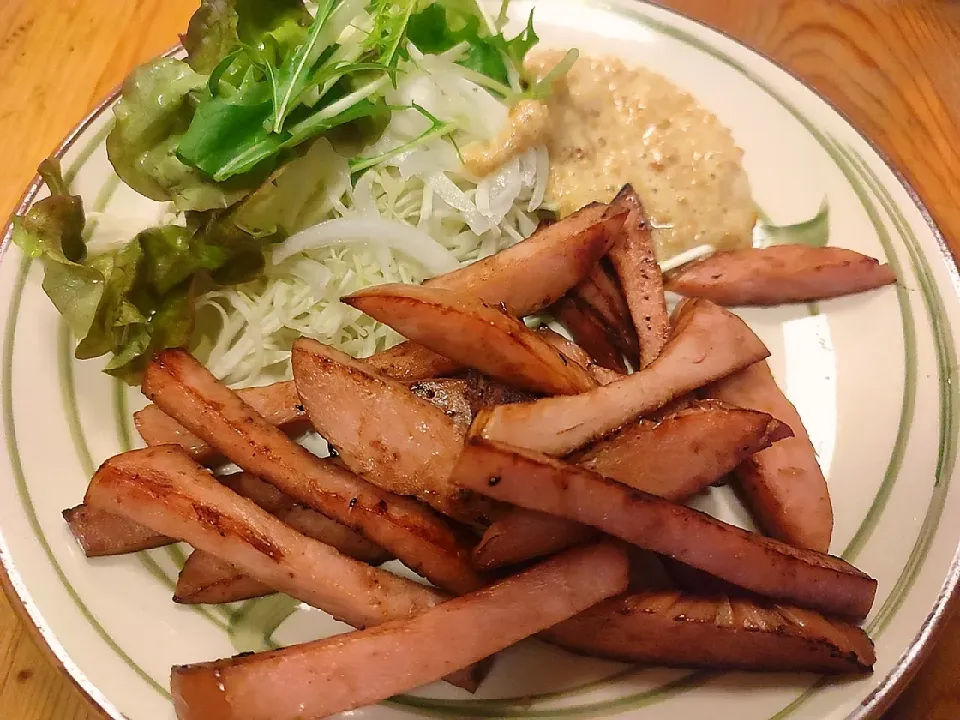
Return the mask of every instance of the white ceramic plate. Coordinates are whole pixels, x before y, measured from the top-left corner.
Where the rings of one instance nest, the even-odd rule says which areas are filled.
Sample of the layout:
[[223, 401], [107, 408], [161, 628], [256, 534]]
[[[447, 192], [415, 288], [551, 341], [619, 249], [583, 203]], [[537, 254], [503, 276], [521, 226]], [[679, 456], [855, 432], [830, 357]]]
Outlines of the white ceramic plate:
[[[659, 71], [693, 93], [728, 125], [746, 152], [745, 162], [758, 204], [778, 225], [798, 222], [813, 216], [825, 198], [829, 206], [830, 242], [887, 260], [899, 274], [899, 286], [822, 304], [742, 313], [770, 347], [776, 374], [809, 427], [829, 482], [837, 516], [833, 550], [879, 580], [878, 600], [866, 626], [877, 645], [878, 659], [873, 677], [838, 683], [807, 675], [757, 675], [636, 669], [612, 663], [577, 659], [534, 641], [509, 650], [476, 698], [438, 684], [355, 714], [377, 720], [404, 716], [701, 718], [728, 719], [862, 717], [877, 713], [902, 685], [938, 626], [957, 580], [960, 503], [956, 473], [957, 407], [953, 329], [958, 323], [957, 273], [941, 238], [915, 197], [869, 144], [830, 106], [777, 66], [727, 38], [666, 11], [626, 1], [607, 4], [559, 0], [538, 7], [538, 28], [547, 46], [575, 46], [590, 54], [611, 53]], [[7, 234], [0, 276], [2, 319], [2, 436], [0, 461], [0, 552], [11, 588], [57, 658], [80, 687], [112, 718], [168, 720], [174, 716], [167, 693], [170, 665], [216, 658], [265, 643], [243, 618], [259, 614], [258, 628], [287, 617], [274, 600], [225, 608], [185, 608], [169, 601], [181, 549], [162, 549], [134, 556], [87, 561], [60, 519], [62, 509], [79, 502], [96, 464], [137, 442], [128, 418], [140, 395], [102, 375], [99, 363], [72, 360], [72, 341], [40, 286], [40, 271], [9, 244]], [[157, 208], [117, 183], [101, 145], [111, 114], [100, 109], [63, 146], [64, 166], [91, 210], [108, 206], [126, 215], [144, 216]], [[339, 626], [320, 612], [298, 609], [272, 633], [272, 641], [285, 644], [336, 632]], [[746, 515], [725, 491], [715, 491], [698, 505], [724, 518], [746, 524]], [[517, 1], [514, 14], [524, 17], [530, 5]], [[38, 197], [35, 183], [26, 194], [25, 206]]]

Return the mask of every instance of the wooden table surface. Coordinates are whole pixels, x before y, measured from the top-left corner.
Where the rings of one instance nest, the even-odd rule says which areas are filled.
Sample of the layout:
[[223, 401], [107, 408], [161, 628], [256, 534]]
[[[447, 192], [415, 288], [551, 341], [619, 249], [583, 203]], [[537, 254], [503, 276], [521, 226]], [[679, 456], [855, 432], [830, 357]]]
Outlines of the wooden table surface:
[[[956, 254], [960, 247], [960, 3], [949, 0], [667, 0], [666, 4], [727, 32], [778, 60], [831, 100], [884, 151], [914, 185], [940, 225]], [[4, 0], [0, 5], [0, 160], [5, 168], [0, 181], [0, 216], [7, 217], [38, 164], [81, 117], [111, 91], [136, 64], [170, 47], [187, 22], [197, 0]], [[8, 603], [0, 596], [0, 717], [4, 720], [90, 720], [99, 717], [64, 676], [48, 662]], [[960, 614], [952, 620], [919, 676], [883, 720], [953, 720], [960, 717]]]

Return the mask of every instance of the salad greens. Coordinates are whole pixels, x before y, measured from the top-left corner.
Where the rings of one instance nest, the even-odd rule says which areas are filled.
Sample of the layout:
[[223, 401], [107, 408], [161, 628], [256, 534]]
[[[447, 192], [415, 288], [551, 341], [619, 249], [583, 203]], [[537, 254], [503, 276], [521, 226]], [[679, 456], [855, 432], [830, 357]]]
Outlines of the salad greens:
[[250, 190], [241, 184], [218, 184], [198, 169], [184, 164], [176, 154], [176, 149], [194, 116], [191, 94], [202, 88], [205, 80], [182, 61], [170, 58], [159, 58], [135, 70], [123, 85], [121, 97], [115, 107], [115, 124], [106, 141], [108, 157], [122, 180], [139, 193], [154, 200], [172, 201], [179, 210], [207, 210], [227, 207], [242, 198]]
[[464, 43], [468, 46], [465, 57], [458, 63], [500, 83], [503, 96], [520, 90], [520, 87], [511, 87], [511, 76], [520, 72], [526, 54], [540, 40], [533, 29], [533, 14], [532, 10], [525, 29], [514, 38], [508, 39], [494, 27], [485, 26], [486, 16], [476, 12], [476, 5], [468, 0], [464, 2], [437, 3], [427, 6], [411, 19], [408, 35], [411, 42], [421, 51], [427, 53], [441, 53]]
[[83, 238], [85, 219], [81, 199], [68, 193], [57, 163], [47, 160], [40, 165], [39, 173], [50, 190], [51, 196], [37, 203], [24, 215], [13, 219], [13, 241], [30, 257], [43, 259], [45, 270], [43, 288], [76, 336], [83, 337], [93, 320], [103, 289], [103, 272], [96, 262], [86, 262], [86, 248]]
[[111, 374], [134, 383], [151, 355], [160, 349], [185, 345], [190, 341], [195, 325], [194, 301], [201, 292], [220, 283], [231, 284], [255, 278], [263, 267], [262, 242], [239, 228], [226, 217], [191, 215], [185, 226], [171, 225], [146, 229], [118, 250], [96, 254], [89, 253], [84, 236], [85, 220], [81, 198], [68, 193], [57, 164], [46, 160], [40, 171], [52, 195], [37, 203], [25, 216], [14, 219], [14, 241], [26, 254], [41, 261], [45, 271], [43, 287], [79, 341], [75, 356], [84, 359], [114, 353], [105, 370]]
[[188, 345], [195, 327], [195, 300], [201, 292], [221, 284], [234, 284], [256, 278], [263, 267], [263, 239], [245, 231], [237, 223], [255, 197], [261, 206], [266, 202], [267, 188], [258, 191], [228, 214], [189, 213], [185, 225], [168, 225], [144, 230], [119, 249], [98, 253], [88, 252], [85, 234], [86, 223], [81, 197], [70, 194], [64, 183], [57, 163], [47, 160], [39, 170], [52, 195], [35, 204], [24, 216], [14, 218], [13, 241], [29, 256], [40, 260], [44, 269], [43, 288], [79, 341], [75, 357], [85, 359], [113, 353], [105, 371], [129, 382], [136, 382], [149, 357], [160, 349]]
[[[310, 149], [320, 137], [336, 144], [350, 136], [356, 149], [375, 146], [366, 154], [347, 155], [354, 183], [360, 174], [432, 140], [458, 131], [457, 122], [439, 119], [412, 100], [401, 106], [386, 101], [416, 59], [441, 54], [502, 103], [542, 95], [549, 84], [529, 82], [523, 72], [523, 60], [538, 40], [531, 15], [523, 30], [512, 39], [504, 35], [505, 5], [495, 19], [475, 0], [319, 0], [312, 11], [300, 0], [203, 0], [182, 38], [187, 58], [160, 57], [135, 70], [124, 84], [106, 146], [109, 159], [123, 183], [150, 199], [172, 203], [178, 222], [144, 230], [121, 246], [98, 252], [89, 248], [82, 201], [65, 187], [56, 164], [48, 161], [40, 169], [51, 195], [15, 221], [14, 241], [30, 256], [41, 260], [45, 271], [43, 287], [79, 341], [76, 352], [78, 359], [112, 354], [106, 371], [133, 383], [156, 350], [190, 344], [196, 325], [196, 299], [210, 289], [242, 283], [261, 276], [268, 248], [302, 227], [296, 221], [308, 200], [303, 191], [323, 175]], [[426, 129], [386, 147], [376, 141], [396, 112], [416, 111], [426, 120]]]
[[435, 137], [439, 137], [452, 131], [455, 127], [455, 123], [442, 121], [414, 102], [411, 107], [428, 120], [430, 126], [416, 137], [406, 142], [371, 157], [357, 157], [350, 160], [348, 164], [352, 173], [356, 175], [367, 169], [383, 163]]

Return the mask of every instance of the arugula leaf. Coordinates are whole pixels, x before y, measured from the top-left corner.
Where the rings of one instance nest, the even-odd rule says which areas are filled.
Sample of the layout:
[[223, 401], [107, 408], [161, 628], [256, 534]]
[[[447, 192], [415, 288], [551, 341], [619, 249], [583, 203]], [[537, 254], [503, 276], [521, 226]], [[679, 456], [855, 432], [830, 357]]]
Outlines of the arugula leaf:
[[508, 22], [508, 12], [510, 0], [501, 0], [500, 7], [495, 22], [497, 28], [500, 29]]
[[383, 153], [369, 158], [354, 158], [349, 161], [349, 166], [352, 173], [356, 174], [375, 166], [381, 164], [389, 159], [420, 145], [435, 137], [439, 137], [453, 131], [454, 123], [441, 121], [415, 102], [411, 107], [419, 112], [427, 118], [431, 124], [429, 128], [415, 138]]
[[309, 80], [309, 71], [325, 47], [320, 44], [320, 38], [334, 8], [334, 0], [324, 0], [318, 9], [315, 19], [309, 29], [305, 40], [277, 73], [274, 94], [274, 112], [272, 132], [279, 133], [288, 114], [295, 101], [307, 87]]
[[472, 43], [466, 57], [457, 63], [492, 79], [505, 86], [509, 86], [509, 72], [505, 63], [503, 55], [500, 49], [492, 39], [480, 39]]
[[[139, 192], [160, 200], [172, 195], [180, 210], [200, 210], [228, 207], [246, 194], [272, 167], [267, 161], [283, 149], [286, 138], [269, 138], [268, 122], [280, 104], [280, 124], [304, 81], [296, 72], [284, 75], [301, 62], [305, 71], [316, 57], [310, 52], [325, 19], [313, 20], [301, 0], [203, 0], [184, 39], [191, 65], [209, 74], [209, 95], [198, 92], [199, 87], [191, 87], [177, 133], [171, 131], [156, 148], [157, 172], [142, 177], [129, 170], [120, 176]], [[197, 197], [196, 187], [189, 198], [177, 197], [157, 175], [161, 169], [175, 173], [185, 167], [192, 178], [216, 187], [236, 188], [229, 198]], [[119, 165], [134, 166], [134, 162], [123, 162], [123, 150], [129, 150], [129, 137], [113, 143]], [[332, 10], [335, 0], [327, 0], [326, 15]], [[232, 179], [254, 170], [252, 178]], [[170, 88], [160, 81], [161, 91], [169, 93]], [[150, 163], [141, 162], [139, 167], [149, 167]]]
[[[554, 73], [547, 82], [538, 84], [531, 82], [524, 65], [526, 57], [530, 50], [540, 42], [534, 28], [534, 11], [531, 10], [525, 28], [512, 39], [507, 39], [502, 32], [492, 38], [491, 42], [501, 55], [504, 61], [504, 68], [507, 78], [505, 82], [513, 87], [516, 95], [518, 88], [516, 79], [510, 81], [511, 69], [514, 78], [519, 78], [519, 98], [534, 98], [541, 99], [547, 96], [552, 88], [553, 81], [562, 74], [566, 73], [576, 56], [576, 50], [571, 51], [573, 58], [568, 65], [565, 60], [554, 69]], [[501, 16], [506, 11], [506, 2], [501, 9]], [[535, 93], [531, 91], [534, 86], [538, 87]]]
[[344, 110], [335, 114], [312, 113], [279, 134], [269, 132], [264, 126], [270, 114], [271, 104], [267, 101], [249, 105], [227, 101], [210, 101], [198, 111], [196, 120], [181, 142], [178, 151], [179, 156], [191, 164], [202, 169], [218, 181], [253, 171], [263, 172], [266, 162], [286, 148], [291, 148], [332, 129], [363, 118], [380, 116], [385, 112], [385, 104], [361, 97], [344, 104]]
[[375, 29], [368, 38], [376, 40], [369, 46], [377, 50], [377, 59], [389, 68], [396, 69], [400, 56], [400, 50], [407, 35], [408, 26], [414, 10], [417, 5], [417, 0], [407, 0], [401, 3], [381, 2], [377, 4]]
[[[157, 83], [166, 91], [162, 98], [180, 111], [168, 117], [169, 128], [137, 155], [135, 132], [112, 144], [122, 178], [141, 193], [161, 200], [171, 196], [181, 210], [222, 208], [234, 203], [281, 161], [285, 150], [362, 118], [381, 118], [385, 105], [369, 99], [382, 90], [380, 79], [353, 88], [348, 80], [365, 73], [387, 73], [393, 80], [407, 40], [425, 52], [441, 52], [463, 44], [466, 55], [458, 60], [470, 77], [493, 93], [513, 101], [522, 97], [545, 98], [557, 76], [568, 69], [572, 55], [540, 83], [524, 83], [523, 62], [538, 40], [531, 13], [523, 30], [510, 39], [500, 30], [508, 2], [502, 1], [498, 21], [486, 16], [477, 0], [402, 0], [370, 0], [366, 10], [373, 23], [360, 45], [336, 46], [337, 36], [359, 10], [356, 4], [322, 0], [312, 20], [300, 0], [205, 0], [192, 23], [198, 34], [203, 27], [211, 36], [208, 46], [195, 37], [190, 42], [193, 64], [210, 72], [208, 95], [195, 85], [170, 93], [170, 81]], [[147, 99], [161, 97], [155, 90]]]
[[[317, 113], [307, 117], [290, 128], [290, 137], [289, 144], [294, 145], [338, 127], [366, 118], [380, 119], [389, 114], [389, 110], [382, 98], [372, 99], [368, 96], [377, 90], [376, 81], [368, 84], [354, 93], [341, 100], [343, 109], [335, 114], [325, 113]], [[366, 91], [370, 91], [368, 95], [358, 97]]]
[[523, 97], [534, 99], [545, 99], [550, 95], [553, 89], [553, 83], [567, 73], [579, 57], [579, 51], [576, 49], [570, 49], [558, 63], [541, 79], [531, 84], [523, 94]]
[[466, 32], [453, 30], [447, 22], [447, 11], [441, 3], [433, 3], [428, 5], [422, 10], [412, 15], [409, 21], [407, 31], [407, 38], [423, 53], [440, 53], [445, 51], [465, 40], [477, 36], [476, 27], [478, 23], [477, 18], [472, 18], [474, 27]]
[[[359, 49], [360, 60], [353, 51], [339, 52], [333, 42], [358, 11], [356, 4], [337, 5], [336, 0], [325, 0], [300, 42], [287, 55], [279, 43], [270, 53], [266, 42], [260, 50], [244, 44], [230, 51], [213, 69], [209, 82], [209, 94], [195, 93], [198, 107], [176, 144], [176, 159], [216, 183], [232, 182], [247, 185], [240, 177], [250, 174], [259, 180], [283, 159], [284, 152], [320, 134], [360, 119], [380, 116], [384, 105], [364, 101], [383, 85], [376, 79], [351, 91], [349, 79], [363, 74], [389, 72], [389, 63], [396, 59], [415, 0], [395, 9], [391, 3], [378, 1], [381, 12], [375, 16], [374, 24], [380, 23], [381, 33], [371, 32]], [[246, 67], [242, 80], [237, 82], [237, 67]], [[311, 105], [302, 104], [306, 97]]]
[[522, 70], [527, 53], [539, 42], [539, 37], [535, 31], [533, 22], [534, 18], [534, 10], [531, 9], [526, 27], [516, 36], [508, 41], [502, 34], [497, 36], [503, 41], [499, 42], [505, 54], [518, 70]]
[[[265, 125], [272, 112], [273, 104], [266, 85], [250, 85], [248, 90], [239, 92], [232, 98], [217, 97], [208, 99], [199, 105], [192, 121], [177, 145], [177, 157], [185, 163], [201, 170], [208, 176], [219, 182], [235, 174], [233, 162], [255, 148], [262, 146], [271, 136]], [[269, 144], [269, 152], [246, 164], [246, 168], [252, 168], [262, 159], [279, 150], [282, 145], [282, 138], [274, 136]]]
[[407, 25], [407, 38], [423, 53], [442, 53], [463, 42], [473, 44], [489, 37], [475, 5], [472, 1], [458, 3], [438, 0], [412, 15]]
[[310, 79], [310, 88], [318, 88], [315, 98], [309, 104], [313, 107], [340, 81], [344, 78], [361, 73], [368, 73], [373, 75], [389, 71], [383, 64], [375, 62], [361, 62], [337, 61], [325, 66], [316, 72]]
[[485, 87], [501, 95], [520, 91], [515, 83], [511, 83], [511, 77], [525, 77], [524, 64], [527, 53], [540, 41], [533, 26], [533, 10], [529, 16], [525, 28], [513, 38], [508, 38], [498, 29], [505, 17], [507, 2], [502, 3], [498, 19], [491, 29], [475, 0], [437, 0], [412, 16], [407, 29], [407, 38], [423, 53], [441, 53], [463, 43], [468, 45], [465, 56], [457, 63], [492, 80], [496, 84], [484, 83]]

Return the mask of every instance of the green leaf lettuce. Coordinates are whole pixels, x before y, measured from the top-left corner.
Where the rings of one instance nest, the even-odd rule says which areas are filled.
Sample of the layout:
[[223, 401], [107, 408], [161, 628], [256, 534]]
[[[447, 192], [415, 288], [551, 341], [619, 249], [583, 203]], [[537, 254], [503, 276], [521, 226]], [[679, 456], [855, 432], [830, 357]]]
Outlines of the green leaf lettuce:
[[86, 252], [83, 236], [85, 217], [80, 196], [67, 194], [58, 165], [53, 161], [44, 161], [40, 168], [41, 174], [51, 191], [51, 195], [35, 204], [25, 215], [13, 218], [13, 241], [30, 257], [40, 259], [46, 270], [42, 287], [75, 334], [82, 336], [91, 325], [103, 291], [104, 274], [96, 263], [84, 263]]
[[[40, 167], [52, 195], [36, 203], [24, 216], [14, 218], [13, 241], [29, 256], [40, 261], [44, 269], [43, 288], [79, 340], [75, 357], [82, 359], [111, 354], [106, 371], [129, 382], [137, 382], [149, 358], [161, 348], [189, 346], [196, 325], [195, 301], [200, 293], [215, 286], [242, 283], [257, 277], [263, 268], [263, 252], [268, 243], [283, 236], [277, 227], [258, 238], [238, 226], [238, 216], [249, 207], [245, 202], [221, 213], [189, 213], [186, 226], [170, 225], [146, 229], [118, 249], [98, 254], [88, 254], [84, 236], [85, 220], [80, 197], [68, 193], [55, 161], [47, 161]], [[273, 182], [265, 184], [249, 197], [256, 200], [261, 212], [272, 215], [286, 207], [276, 185], [282, 174]]]
[[179, 210], [205, 210], [229, 207], [248, 193], [253, 181], [248, 178], [234, 183], [214, 183], [199, 171], [183, 163], [176, 155], [176, 148], [194, 116], [194, 95], [203, 92], [206, 79], [194, 72], [185, 62], [171, 58], [159, 58], [139, 68], [125, 81], [121, 98], [114, 109], [116, 122], [106, 141], [108, 157], [121, 179], [139, 193], [152, 199], [172, 201]]
[[303, 41], [306, 26], [310, 25], [312, 19], [301, 0], [203, 0], [191, 19], [186, 33], [180, 37], [187, 54], [187, 61], [192, 69], [201, 74], [209, 75], [228, 54], [241, 44], [261, 52], [275, 44], [278, 48], [295, 47]]

